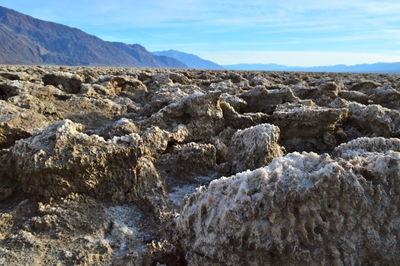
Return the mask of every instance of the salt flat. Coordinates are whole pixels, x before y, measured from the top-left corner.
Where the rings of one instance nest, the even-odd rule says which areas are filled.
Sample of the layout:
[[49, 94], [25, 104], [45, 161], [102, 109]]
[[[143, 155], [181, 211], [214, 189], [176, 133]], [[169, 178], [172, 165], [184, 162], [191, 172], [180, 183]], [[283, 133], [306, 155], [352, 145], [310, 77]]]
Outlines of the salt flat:
[[318, 264], [341, 265], [395, 265], [399, 263], [400, 223], [400, 75], [204, 70], [35, 66], [0, 66], [0, 262], [9, 265], [57, 264], [62, 265], [258, 265], [314, 265]]

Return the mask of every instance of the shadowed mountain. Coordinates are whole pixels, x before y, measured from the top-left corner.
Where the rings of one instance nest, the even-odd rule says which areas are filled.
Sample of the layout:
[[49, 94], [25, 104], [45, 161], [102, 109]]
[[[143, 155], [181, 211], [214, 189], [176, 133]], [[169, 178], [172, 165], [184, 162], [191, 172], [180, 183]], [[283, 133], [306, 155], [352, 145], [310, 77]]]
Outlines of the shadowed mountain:
[[322, 66], [312, 67], [294, 67], [282, 65], [272, 64], [244, 64], [228, 65], [224, 65], [225, 69], [236, 70], [246, 70], [269, 71], [291, 71], [314, 72], [342, 72], [365, 73], [400, 73], [400, 62], [398, 63], [379, 63], [371, 64], [345, 65]]
[[97, 37], [86, 33], [78, 29], [58, 24], [37, 19], [0, 6], [0, 63], [5, 64], [44, 64], [67, 65], [118, 66], [141, 67], [162, 67], [185, 68], [186, 65], [172, 58], [167, 58], [154, 56], [140, 45], [128, 45], [104, 41]]
[[206, 60], [199, 57], [195, 55], [182, 52], [174, 50], [169, 50], [167, 51], [161, 51], [153, 52], [154, 55], [161, 56], [165, 56], [173, 58], [182, 62], [188, 66], [189, 68], [198, 69], [211, 69], [215, 70], [224, 69], [223, 67], [209, 60]]
[[162, 67], [166, 66], [176, 68], [188, 68], [188, 66], [180, 61], [179, 61], [174, 58], [166, 56], [162, 56], [154, 55], [150, 52], [146, 50], [142, 45], [136, 44], [131, 45], [123, 43], [118, 42], [114, 42], [113, 44], [128, 54], [136, 60], [140, 64], [144, 66]]

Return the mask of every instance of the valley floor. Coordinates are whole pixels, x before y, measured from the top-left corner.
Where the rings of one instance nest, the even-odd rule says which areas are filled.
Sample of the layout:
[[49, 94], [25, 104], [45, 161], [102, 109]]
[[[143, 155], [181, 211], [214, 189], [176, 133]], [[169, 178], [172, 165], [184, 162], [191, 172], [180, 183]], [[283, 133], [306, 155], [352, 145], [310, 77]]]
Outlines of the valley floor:
[[0, 264], [13, 265], [321, 265], [398, 265], [400, 259], [400, 75], [231, 71], [36, 66], [0, 66]]

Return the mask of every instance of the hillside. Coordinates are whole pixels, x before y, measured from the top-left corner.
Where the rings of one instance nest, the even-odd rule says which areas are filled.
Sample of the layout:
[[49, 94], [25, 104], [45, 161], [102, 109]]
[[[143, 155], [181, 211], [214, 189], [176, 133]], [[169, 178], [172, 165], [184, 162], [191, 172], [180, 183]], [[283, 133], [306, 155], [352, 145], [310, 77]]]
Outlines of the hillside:
[[203, 59], [196, 55], [182, 52], [174, 50], [169, 50], [167, 51], [161, 51], [153, 52], [154, 55], [171, 57], [184, 63], [185, 64], [190, 68], [197, 69], [206, 69], [221, 70], [225, 68], [209, 60]]
[[37, 19], [0, 6], [0, 64], [44, 64], [67, 65], [118, 66], [143, 67], [162, 67], [183, 68], [187, 66], [173, 59], [162, 58], [154, 56], [141, 46], [137, 45], [124, 45], [105, 41], [95, 36], [86, 33], [78, 29], [58, 24]]

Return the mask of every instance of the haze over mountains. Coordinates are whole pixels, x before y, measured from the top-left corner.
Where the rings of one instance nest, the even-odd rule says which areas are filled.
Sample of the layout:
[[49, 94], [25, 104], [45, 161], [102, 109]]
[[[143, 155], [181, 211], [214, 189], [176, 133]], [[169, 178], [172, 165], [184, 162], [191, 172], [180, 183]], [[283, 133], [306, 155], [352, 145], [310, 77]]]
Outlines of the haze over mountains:
[[200, 58], [196, 55], [174, 50], [150, 52], [140, 45], [106, 41], [77, 29], [59, 24], [36, 19], [30, 16], [0, 6], [0, 64], [72, 65], [83, 66], [149, 67], [162, 68], [177, 68], [245, 70], [270, 71], [293, 71], [316, 72], [354, 72], [377, 73], [400, 73], [400, 63], [387, 63], [363, 64], [350, 66], [344, 65], [308, 67], [295, 67], [273, 64], [250, 64], [220, 65], [214, 62]]
[[319, 66], [311, 67], [302, 67], [288, 66], [276, 64], [244, 64], [224, 65], [223, 67], [227, 69], [234, 70], [239, 70], [270, 71], [290, 71], [313, 72], [343, 72], [366, 73], [400, 73], [400, 63], [381, 63], [369, 64], [345, 65]]

